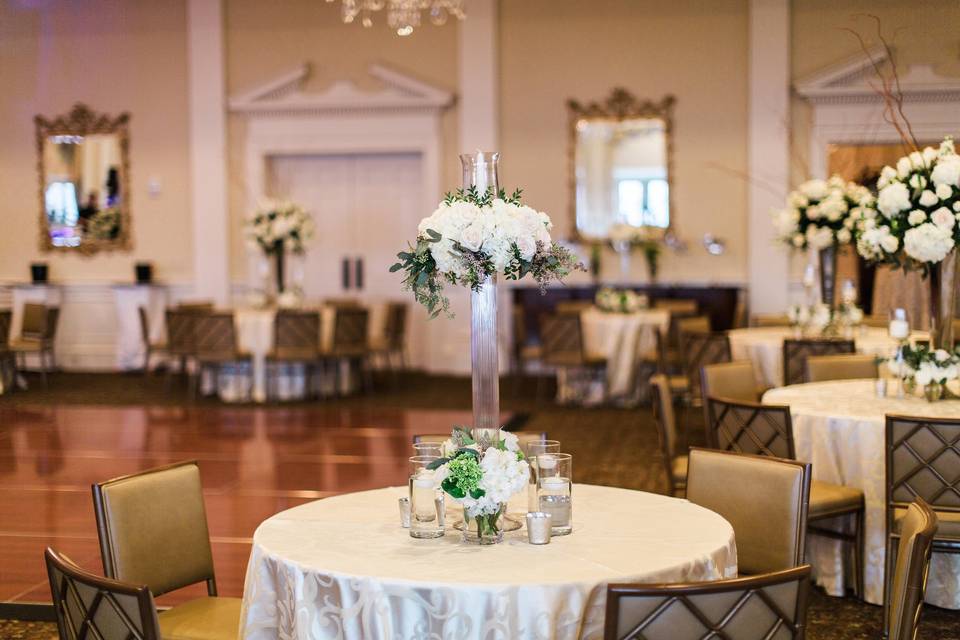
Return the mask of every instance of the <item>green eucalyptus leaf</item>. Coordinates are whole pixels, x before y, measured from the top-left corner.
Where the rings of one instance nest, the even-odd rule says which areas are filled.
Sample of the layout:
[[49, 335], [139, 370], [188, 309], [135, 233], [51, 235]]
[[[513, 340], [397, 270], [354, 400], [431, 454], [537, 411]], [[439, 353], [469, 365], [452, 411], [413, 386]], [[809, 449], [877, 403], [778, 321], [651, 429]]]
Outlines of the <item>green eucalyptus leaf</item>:
[[396, 272], [402, 269], [403, 265], [400, 263], [395, 263], [389, 268], [389, 272], [392, 273]]
[[435, 460], [429, 463], [426, 468], [429, 470], [435, 470], [444, 464], [450, 461], [450, 458], [443, 457]]

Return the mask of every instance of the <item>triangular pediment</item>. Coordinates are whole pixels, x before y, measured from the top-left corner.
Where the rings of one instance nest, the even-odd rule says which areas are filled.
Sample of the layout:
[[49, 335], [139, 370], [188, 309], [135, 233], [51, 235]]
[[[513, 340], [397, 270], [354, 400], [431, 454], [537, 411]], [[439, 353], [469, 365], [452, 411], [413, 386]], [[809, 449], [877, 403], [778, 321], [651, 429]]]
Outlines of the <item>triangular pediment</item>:
[[332, 111], [339, 112], [382, 110], [387, 111], [433, 111], [448, 107], [453, 103], [454, 95], [450, 92], [381, 64], [373, 64], [368, 69], [369, 75], [379, 81], [380, 88], [372, 91], [361, 89], [350, 80], [334, 82], [322, 92], [310, 92], [303, 90], [311, 72], [311, 64], [305, 63], [296, 68], [247, 91], [229, 98], [230, 111], [252, 113], [284, 113]]
[[[825, 68], [797, 82], [795, 88], [797, 94], [815, 103], [832, 102], [882, 102], [877, 89], [881, 85], [875, 70], [878, 65], [884, 73], [889, 73], [890, 59], [887, 50], [881, 46], [876, 46], [864, 52]], [[899, 68], [899, 83], [905, 102], [918, 101], [960, 101], [960, 78], [939, 75], [931, 65], [911, 65], [905, 69]]]

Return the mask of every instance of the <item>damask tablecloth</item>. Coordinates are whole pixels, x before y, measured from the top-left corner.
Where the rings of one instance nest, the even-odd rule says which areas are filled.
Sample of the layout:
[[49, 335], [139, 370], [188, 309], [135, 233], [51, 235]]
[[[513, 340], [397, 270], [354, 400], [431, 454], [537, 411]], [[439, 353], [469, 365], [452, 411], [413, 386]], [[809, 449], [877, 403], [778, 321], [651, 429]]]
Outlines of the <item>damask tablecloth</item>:
[[[885, 549], [885, 414], [933, 417], [960, 417], [960, 401], [927, 402], [920, 397], [896, 398], [892, 382], [888, 397], [878, 398], [875, 394], [875, 380], [849, 380], [794, 385], [768, 391], [763, 397], [763, 403], [790, 405], [797, 459], [812, 463], [813, 479], [859, 488], [864, 491], [866, 503], [865, 568], [864, 578], [867, 602], [882, 604]], [[807, 557], [813, 566], [817, 582], [833, 595], [842, 595], [844, 588], [842, 550], [838, 541], [816, 536], [807, 536]], [[934, 553], [925, 601], [940, 607], [960, 609], [960, 556]]]
[[[736, 576], [736, 551], [732, 526], [719, 515], [680, 499], [616, 488], [575, 485], [573, 495], [573, 535], [555, 538], [545, 547], [527, 544], [525, 530], [507, 533], [502, 544], [485, 547], [462, 544], [459, 531], [452, 530], [453, 509], [448, 506], [447, 535], [435, 540], [414, 540], [400, 525], [396, 498], [407, 494], [405, 488], [390, 488], [343, 495], [302, 505], [271, 517], [257, 528], [247, 572], [240, 635], [247, 640], [274, 638], [319, 640], [328, 638], [410, 640], [423, 638], [500, 640], [602, 638], [606, 584], [613, 582], [665, 582], [710, 580]], [[526, 493], [516, 497], [525, 506]]]
[[[795, 337], [794, 330], [788, 327], [755, 327], [751, 328], [730, 330], [728, 333], [733, 360], [751, 360], [754, 364], [758, 384], [766, 388], [783, 386], [783, 359], [782, 354], [783, 344], [786, 339]], [[857, 353], [880, 356], [890, 356], [895, 353], [897, 343], [887, 335], [887, 329], [872, 327], [861, 327], [849, 338], [854, 340]], [[927, 338], [925, 334], [916, 333], [914, 338]]]

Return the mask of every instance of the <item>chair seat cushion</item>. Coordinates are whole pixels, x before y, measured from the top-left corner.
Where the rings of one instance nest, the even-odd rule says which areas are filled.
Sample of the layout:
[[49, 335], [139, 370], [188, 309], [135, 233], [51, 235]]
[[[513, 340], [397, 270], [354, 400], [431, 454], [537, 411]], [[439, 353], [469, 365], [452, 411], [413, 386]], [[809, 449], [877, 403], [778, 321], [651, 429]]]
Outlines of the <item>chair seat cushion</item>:
[[534, 360], [542, 358], [542, 348], [538, 345], [526, 345], [520, 349], [520, 358], [523, 360]]
[[9, 341], [9, 349], [13, 351], [28, 352], [40, 352], [43, 348], [43, 343], [41, 340], [37, 340], [26, 338], [15, 338]]
[[[960, 513], [936, 511], [938, 522], [938, 527], [935, 535], [935, 539], [955, 539], [960, 543]], [[895, 532], [899, 533], [902, 525], [902, 521], [908, 510], [899, 508], [894, 512], [894, 528]]]
[[673, 459], [671, 466], [672, 473], [675, 481], [685, 483], [687, 477], [688, 465], [688, 455], [680, 455]]
[[158, 614], [158, 619], [163, 640], [233, 640], [238, 637], [242, 599], [238, 598], [222, 597], [202, 597], [171, 608]]
[[812, 481], [810, 491], [809, 516], [811, 520], [830, 515], [835, 513], [855, 510], [863, 506], [864, 500], [863, 492], [858, 489], [840, 485], [817, 481]]

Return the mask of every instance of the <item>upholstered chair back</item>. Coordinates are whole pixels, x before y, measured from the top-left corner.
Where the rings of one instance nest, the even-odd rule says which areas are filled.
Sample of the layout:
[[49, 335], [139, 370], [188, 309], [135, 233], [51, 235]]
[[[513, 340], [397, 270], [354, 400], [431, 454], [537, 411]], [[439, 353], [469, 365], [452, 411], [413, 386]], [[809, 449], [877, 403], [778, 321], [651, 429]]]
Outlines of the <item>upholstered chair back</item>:
[[46, 332], [47, 328], [47, 308], [45, 305], [33, 303], [26, 303], [23, 308], [23, 312], [21, 328], [21, 334], [23, 338], [37, 340], [42, 339]]
[[755, 370], [750, 360], [711, 364], [703, 367], [701, 371], [702, 397], [712, 396], [741, 401], [754, 402], [758, 399], [758, 394]]
[[720, 514], [733, 526], [737, 543], [739, 571], [751, 575], [777, 571], [798, 566], [803, 560], [810, 486], [810, 464], [779, 458], [724, 452], [708, 449], [690, 448], [686, 496], [689, 501]]
[[806, 382], [868, 378], [877, 378], [879, 373], [876, 357], [872, 355], [844, 355], [809, 356], [806, 361]]
[[920, 498], [907, 507], [906, 513], [902, 521], [896, 564], [890, 590], [890, 603], [888, 611], [889, 640], [911, 640], [915, 639], [923, 602], [929, 568], [932, 543], [938, 524], [937, 516], [929, 506]]
[[216, 595], [214, 569], [198, 465], [195, 460], [146, 471], [96, 484], [93, 488], [96, 517], [104, 572], [109, 577], [127, 582], [146, 584], [154, 595], [158, 595], [205, 580], [211, 595]]
[[707, 440], [710, 447], [724, 451], [772, 456], [791, 459], [795, 458], [795, 452], [790, 411], [788, 406], [765, 405], [753, 402], [742, 402], [709, 396], [707, 400]]

